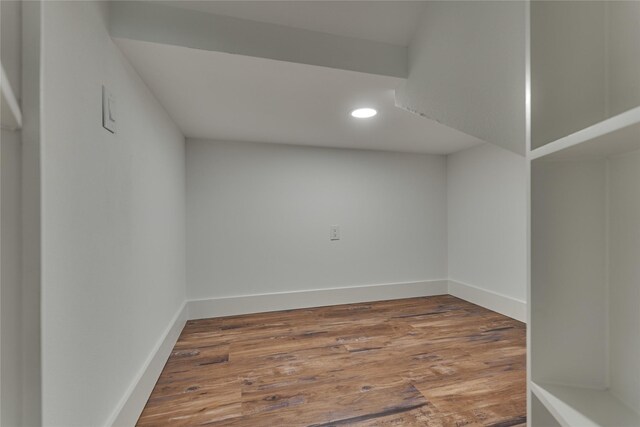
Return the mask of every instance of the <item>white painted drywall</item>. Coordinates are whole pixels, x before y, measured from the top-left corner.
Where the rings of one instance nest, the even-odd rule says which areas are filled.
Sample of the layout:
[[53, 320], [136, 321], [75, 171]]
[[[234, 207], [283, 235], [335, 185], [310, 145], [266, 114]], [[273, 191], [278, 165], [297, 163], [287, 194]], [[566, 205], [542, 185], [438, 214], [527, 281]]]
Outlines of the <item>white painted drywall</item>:
[[613, 116], [640, 105], [640, 41], [640, 1], [608, 1], [606, 2], [607, 32], [606, 36], [608, 60], [607, 76], [608, 80], [606, 85], [609, 98], [608, 103], [609, 115]]
[[[105, 2], [43, 2], [42, 9], [42, 145], [42, 374], [43, 424], [49, 426], [103, 426], [113, 414], [185, 300], [185, 184], [184, 137], [111, 40], [107, 31], [108, 8]], [[112, 134], [101, 128], [101, 87], [104, 83], [115, 96], [117, 132]]]
[[640, 359], [640, 263], [637, 258], [640, 251], [640, 192], [638, 188], [640, 181], [640, 150], [612, 158], [609, 162], [609, 210], [608, 214], [609, 248], [609, 284], [609, 375], [611, 392], [632, 408], [640, 409], [640, 371], [637, 364]]
[[605, 9], [604, 2], [596, 1], [568, 1], [544, 2], [531, 2], [531, 51], [532, 147], [535, 148], [589, 126], [605, 118], [606, 114], [605, 101], [605, 43], [604, 34], [605, 24], [604, 13]]
[[[187, 255], [188, 297], [195, 299], [429, 280], [446, 278], [446, 174], [444, 157], [430, 155], [231, 142], [218, 142], [188, 139], [187, 144]], [[340, 226], [341, 241], [329, 241], [329, 227], [334, 224]]]
[[3, 0], [0, 4], [0, 58], [15, 96], [20, 99], [21, 87], [21, 42], [22, 38], [21, 33], [21, 18], [22, 12], [21, 1], [11, 0]]
[[110, 3], [111, 21], [110, 32], [113, 37], [179, 46], [249, 56], [377, 74], [404, 78], [407, 74], [407, 47], [351, 37], [238, 18], [169, 6], [163, 2], [117, 1]]
[[0, 426], [21, 426], [22, 408], [22, 374], [21, 295], [21, 225], [20, 212], [21, 196], [20, 191], [21, 155], [20, 132], [1, 130], [0, 159], [2, 163], [0, 167], [1, 198], [0, 251], [1, 276], [0, 299], [0, 317], [1, 335], [0, 348], [2, 352], [0, 360]]
[[525, 151], [525, 54], [526, 2], [478, 1], [437, 1], [428, 3], [419, 29], [409, 47], [409, 78], [397, 93], [396, 102], [402, 107], [479, 138], [523, 155]]
[[21, 247], [21, 292], [22, 378], [22, 424], [26, 426], [37, 426], [41, 424], [41, 336], [40, 332], [41, 320], [40, 308], [41, 288], [41, 195], [40, 187], [41, 171], [40, 158], [41, 140], [40, 136], [41, 84], [40, 74], [41, 70], [41, 2], [37, 1], [22, 2], [22, 37], [21, 104], [23, 116], [23, 125], [21, 131]]
[[208, 13], [308, 30], [402, 46], [408, 45], [419, 23], [426, 1], [377, 1], [355, 2], [351, 1], [337, 2], [312, 1], [298, 2], [280, 1], [267, 3], [256, 1], [247, 2], [223, 1], [211, 2], [175, 0], [177, 1], [162, 1], [163, 4]]
[[476, 287], [521, 301], [526, 301], [526, 208], [526, 162], [523, 157], [490, 144], [480, 146], [461, 151], [447, 156], [448, 222], [448, 272], [451, 280]]
[[[0, 352], [0, 426], [16, 426], [22, 423], [22, 397], [23, 385], [22, 366], [23, 352], [21, 319], [22, 315], [21, 266], [21, 189], [21, 132], [2, 129], [0, 136], [0, 183], [1, 187], [0, 214]], [[21, 97], [21, 1], [1, 1], [0, 6], [0, 58], [8, 80], [16, 97]]]

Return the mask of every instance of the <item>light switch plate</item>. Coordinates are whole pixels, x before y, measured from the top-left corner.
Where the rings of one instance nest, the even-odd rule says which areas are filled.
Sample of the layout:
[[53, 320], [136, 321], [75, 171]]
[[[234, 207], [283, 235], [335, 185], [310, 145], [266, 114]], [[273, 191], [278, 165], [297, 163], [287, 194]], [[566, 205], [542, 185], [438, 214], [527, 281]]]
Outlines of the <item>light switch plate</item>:
[[102, 124], [105, 129], [112, 133], [116, 133], [116, 110], [115, 99], [112, 93], [103, 85], [102, 88]]

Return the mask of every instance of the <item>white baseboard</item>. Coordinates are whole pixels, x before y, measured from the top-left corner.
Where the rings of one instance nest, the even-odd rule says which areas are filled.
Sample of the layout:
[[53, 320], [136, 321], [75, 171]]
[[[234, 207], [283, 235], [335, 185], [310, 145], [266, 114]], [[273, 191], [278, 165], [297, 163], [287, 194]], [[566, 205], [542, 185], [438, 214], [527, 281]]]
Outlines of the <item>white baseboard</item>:
[[444, 295], [448, 293], [448, 280], [432, 280], [426, 281], [362, 286], [313, 290], [237, 296], [231, 297], [192, 300], [188, 302], [188, 319], [197, 319], [292, 309], [327, 306], [332, 305], [407, 298], [425, 296]]
[[170, 355], [187, 320], [187, 303], [185, 302], [178, 311], [159, 340], [148, 358], [110, 418], [106, 425], [116, 427], [127, 427], [135, 425]]
[[526, 322], [527, 314], [527, 306], [526, 302], [504, 295], [490, 291], [481, 288], [451, 280], [448, 280], [448, 293], [451, 295], [491, 310], [522, 322]]

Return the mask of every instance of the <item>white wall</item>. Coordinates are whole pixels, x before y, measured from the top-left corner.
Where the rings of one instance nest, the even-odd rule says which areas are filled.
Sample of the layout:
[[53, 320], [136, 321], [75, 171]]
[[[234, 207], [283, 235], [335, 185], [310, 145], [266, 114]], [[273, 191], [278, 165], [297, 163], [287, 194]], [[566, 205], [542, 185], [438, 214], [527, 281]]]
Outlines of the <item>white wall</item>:
[[0, 302], [1, 348], [0, 383], [0, 426], [20, 426], [22, 407], [22, 346], [21, 323], [21, 257], [20, 206], [21, 202], [20, 187], [20, 169], [21, 157], [20, 136], [19, 132], [1, 130], [1, 158], [0, 172], [1, 193], [0, 255], [1, 273]]
[[607, 41], [608, 67], [608, 79], [606, 83], [608, 94], [608, 113], [613, 116], [640, 105], [640, 55], [640, 12], [640, 1], [617, 1], [615, 2], [606, 2], [607, 12], [607, 33], [604, 37]]
[[594, 124], [606, 117], [605, 56], [605, 2], [597, 1], [566, 1], [544, 2], [531, 2], [531, 43], [532, 147], [536, 148], [554, 140]]
[[21, 91], [21, 6], [21, 2], [14, 0], [3, 0], [0, 4], [0, 30], [1, 34], [0, 41], [0, 55], [5, 72], [10, 83], [15, 96], [19, 99]]
[[179, 46], [208, 51], [214, 51], [305, 64], [406, 78], [407, 58], [407, 48], [402, 46], [358, 38], [321, 32], [216, 14], [167, 6], [161, 2], [127, 1], [111, 2], [111, 35], [115, 38], [127, 39]]
[[524, 158], [511, 152], [488, 144], [455, 153], [447, 157], [448, 219], [448, 272], [451, 280], [505, 296], [520, 301], [526, 301], [526, 253], [527, 248], [526, 233], [526, 162]]
[[22, 373], [22, 424], [26, 426], [36, 426], [41, 424], [41, 308], [41, 143], [40, 117], [41, 113], [41, 2], [37, 1], [21, 2], [22, 12], [22, 38], [21, 103], [23, 118], [21, 133], [21, 247], [21, 297]]
[[[0, 170], [1, 174], [0, 227], [0, 338], [0, 426], [19, 426], [22, 419], [22, 393], [23, 389], [22, 364], [23, 353], [22, 348], [21, 307], [22, 303], [21, 278], [21, 190], [21, 132], [2, 129], [0, 133]], [[1, 1], [0, 6], [0, 53], [2, 64], [15, 95], [20, 99], [21, 87], [21, 3], [17, 1]]]
[[608, 273], [609, 305], [609, 343], [610, 347], [609, 366], [611, 391], [631, 408], [640, 408], [640, 372], [637, 365], [640, 358], [640, 264], [637, 257], [640, 252], [640, 192], [637, 187], [640, 182], [640, 150], [613, 158], [609, 162], [609, 210], [608, 214], [609, 248]]
[[428, 3], [420, 26], [409, 47], [409, 76], [403, 87], [397, 92], [396, 101], [402, 107], [479, 138], [524, 155], [525, 149], [525, 57], [526, 2], [482, 1], [434, 1]]
[[[43, 2], [42, 9], [42, 216], [42, 366], [43, 424], [49, 426], [100, 426], [109, 420], [185, 299], [185, 189], [184, 139], [178, 129], [112, 42], [107, 32], [107, 4], [100, 2]], [[105, 83], [116, 97], [117, 133], [112, 135], [101, 127], [101, 87]]]
[[[356, 150], [317, 148], [280, 145], [187, 140], [187, 262], [189, 299], [195, 299], [376, 284], [446, 279], [446, 184], [445, 157], [439, 156]], [[341, 241], [329, 241], [329, 227], [334, 224], [341, 227]]]

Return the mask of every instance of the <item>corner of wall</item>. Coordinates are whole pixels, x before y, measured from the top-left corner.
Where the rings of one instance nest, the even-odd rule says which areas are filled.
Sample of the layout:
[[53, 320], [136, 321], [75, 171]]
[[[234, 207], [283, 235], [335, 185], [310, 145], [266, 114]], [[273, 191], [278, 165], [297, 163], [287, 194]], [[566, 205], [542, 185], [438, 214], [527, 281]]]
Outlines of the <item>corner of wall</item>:
[[159, 339], [123, 397], [105, 425], [110, 427], [131, 426], [135, 425], [146, 404], [161, 373], [187, 321], [187, 300], [180, 307]]
[[526, 302], [504, 295], [450, 279], [448, 282], [448, 293], [453, 296], [512, 318], [524, 323], [527, 323], [527, 306]]

